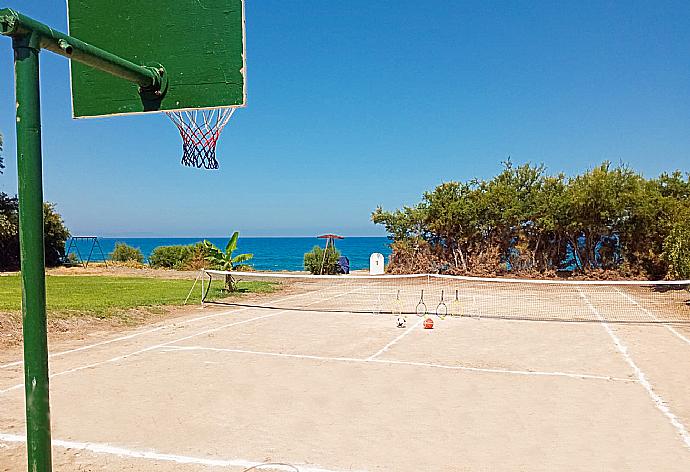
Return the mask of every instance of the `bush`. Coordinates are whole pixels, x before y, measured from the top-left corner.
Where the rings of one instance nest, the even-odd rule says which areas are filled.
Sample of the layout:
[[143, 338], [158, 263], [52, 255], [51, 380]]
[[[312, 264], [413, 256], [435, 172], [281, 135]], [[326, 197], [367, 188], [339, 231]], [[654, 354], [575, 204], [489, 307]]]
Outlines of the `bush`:
[[122, 242], [116, 242], [114, 251], [110, 255], [112, 260], [118, 262], [128, 262], [132, 261], [140, 263], [143, 263], [144, 259], [143, 255], [139, 249], [128, 245]]
[[208, 267], [208, 264], [206, 258], [208, 255], [208, 249], [204, 242], [200, 242], [189, 246], [190, 250], [188, 256], [185, 260], [182, 268], [186, 270], [197, 270]]
[[160, 268], [177, 269], [182, 267], [189, 256], [191, 246], [181, 245], [176, 245], [172, 246], [159, 246], [154, 249], [149, 257], [149, 264], [153, 267]]
[[178, 270], [195, 270], [203, 268], [207, 265], [205, 259], [208, 254], [207, 248], [203, 242], [201, 242], [191, 245], [158, 246], [152, 252], [149, 258], [149, 263], [152, 267], [173, 269]]
[[668, 270], [667, 277], [674, 279], [690, 279], [690, 228], [687, 223], [680, 223], [675, 225], [664, 242], [663, 260], [668, 264]]
[[[315, 246], [312, 251], [305, 254], [304, 257], [304, 268], [313, 274], [317, 275], [322, 273], [325, 274], [337, 274], [341, 271], [338, 265], [338, 260], [341, 255], [337, 249], [329, 247], [324, 262], [324, 248], [317, 246]], [[323, 272], [321, 269], [323, 263]]]

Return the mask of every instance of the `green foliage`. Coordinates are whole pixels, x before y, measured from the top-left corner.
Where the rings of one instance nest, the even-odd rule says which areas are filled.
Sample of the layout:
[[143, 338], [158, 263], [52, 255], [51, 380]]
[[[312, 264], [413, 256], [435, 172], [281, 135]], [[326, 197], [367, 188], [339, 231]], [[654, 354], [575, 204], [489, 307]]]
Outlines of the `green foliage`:
[[160, 246], [155, 248], [149, 257], [149, 263], [152, 267], [159, 268], [165, 268], [179, 270], [194, 270], [203, 268], [205, 259], [208, 254], [207, 247], [204, 242], [200, 242], [192, 245]]
[[[230, 238], [227, 244], [224, 252], [208, 241], [204, 241], [205, 249], [206, 253], [205, 260], [208, 261], [212, 269], [231, 271], [232, 270], [245, 270], [252, 267], [245, 263], [253, 258], [253, 254], [241, 254], [233, 256], [234, 251], [236, 250], [239, 236], [239, 232], [235, 231]], [[230, 274], [225, 277], [226, 288], [231, 291], [235, 290], [236, 286]]]
[[18, 220], [18, 201], [16, 197], [11, 197], [4, 193], [0, 193], [0, 270], [15, 270], [19, 268], [19, 248], [18, 229], [19, 225]]
[[[552, 272], [559, 269], [570, 249], [576, 252], [579, 271], [586, 272], [595, 269], [616, 269], [628, 275], [664, 276], [669, 269], [669, 259], [661, 257], [665, 241], [674, 226], [675, 216], [690, 207], [690, 175], [678, 171], [648, 180], [624, 164], [614, 166], [607, 162], [574, 177], [548, 174], [544, 167], [527, 164], [515, 166], [508, 160], [499, 174], [490, 180], [472, 180], [465, 182], [447, 182], [424, 194], [419, 204], [388, 212], [379, 207], [372, 214], [373, 223], [384, 225], [394, 243], [390, 268], [392, 272], [433, 271], [438, 267], [448, 267], [451, 273], [491, 274], [504, 270], [509, 262], [514, 272], [527, 271]], [[614, 248], [611, 239], [619, 241]]]
[[331, 246], [326, 250], [326, 254], [324, 259], [324, 248], [315, 245], [311, 252], [309, 252], [304, 254], [304, 269], [314, 274], [338, 274], [339, 272], [338, 260], [341, 255], [337, 249]]
[[[18, 202], [17, 198], [0, 192], [0, 270], [19, 270], [19, 243]], [[60, 216], [55, 210], [55, 205], [50, 203], [44, 203], [45, 260], [46, 266], [50, 267], [59, 265], [65, 256], [65, 243], [69, 236], [69, 232]]]
[[118, 262], [133, 262], [144, 263], [144, 257], [140, 249], [132, 247], [127, 244], [123, 242], [116, 242], [114, 250], [110, 255], [112, 260]]
[[149, 264], [153, 267], [157, 268], [182, 269], [190, 253], [190, 246], [184, 245], [174, 245], [172, 246], [161, 246], [154, 248], [149, 257]]
[[[66, 276], [52, 277], [48, 276], [47, 281], [47, 309], [50, 317], [62, 317], [88, 315], [100, 317], [113, 317], [128, 318], [127, 310], [139, 307], [148, 307], [168, 305], [181, 305], [190, 291], [190, 280], [176, 280], [151, 278], [92, 276]], [[0, 277], [0, 312], [18, 312], [21, 308], [21, 285], [19, 276]], [[279, 286], [266, 282], [240, 282], [241, 293], [263, 293], [275, 291]], [[215, 299], [228, 295], [223, 290], [212, 288], [206, 299]], [[201, 293], [197, 292], [193, 295], [197, 302]]]
[[55, 210], [55, 205], [51, 203], [44, 203], [44, 230], [45, 252], [45, 262], [46, 266], [51, 267], [60, 265], [64, 259], [66, 249], [65, 246], [67, 239], [71, 236], [61, 217]]
[[690, 279], [690, 219], [679, 222], [674, 226], [665, 240], [663, 246], [663, 258], [668, 265], [668, 277], [674, 279], [681, 279], [685, 280]]

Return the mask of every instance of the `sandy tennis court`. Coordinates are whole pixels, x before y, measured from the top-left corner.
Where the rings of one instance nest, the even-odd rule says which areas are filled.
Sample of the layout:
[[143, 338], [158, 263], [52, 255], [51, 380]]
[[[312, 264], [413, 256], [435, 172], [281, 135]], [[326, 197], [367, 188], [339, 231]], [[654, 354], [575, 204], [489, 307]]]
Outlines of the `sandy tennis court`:
[[[66, 342], [51, 346], [51, 406], [55, 471], [146, 471], [241, 470], [266, 462], [286, 463], [274, 470], [310, 472], [371, 471], [457, 471], [650, 470], [681, 471], [690, 470], [690, 331], [679, 315], [673, 323], [660, 323], [651, 305], [621, 289], [621, 299], [615, 304], [600, 292], [581, 292], [560, 302], [551, 300], [551, 309], [572, 311], [568, 320], [464, 316], [435, 319], [434, 330], [421, 327], [424, 317], [408, 316], [406, 328], [396, 328], [395, 316], [340, 310], [357, 293], [337, 284], [271, 294], [262, 306], [195, 306], [183, 317], [92, 341]], [[21, 363], [5, 358], [0, 365], [0, 471], [25, 470], [24, 405]], [[634, 322], [615, 322], [625, 302]], [[548, 311], [549, 304], [542, 299], [539, 309]]]

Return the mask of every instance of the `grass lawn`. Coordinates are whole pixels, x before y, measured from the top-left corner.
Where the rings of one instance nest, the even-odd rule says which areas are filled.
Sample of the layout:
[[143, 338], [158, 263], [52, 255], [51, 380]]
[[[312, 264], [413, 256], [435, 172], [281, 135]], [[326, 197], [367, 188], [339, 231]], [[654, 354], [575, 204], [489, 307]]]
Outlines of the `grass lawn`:
[[[53, 317], [66, 317], [86, 314], [98, 317], [122, 316], [127, 310], [142, 307], [153, 307], [167, 305], [182, 305], [192, 286], [193, 281], [187, 280], [132, 277], [84, 276], [47, 276], [47, 305], [49, 314]], [[19, 312], [21, 308], [21, 283], [18, 275], [0, 277], [0, 312]], [[239, 284], [240, 293], [229, 295], [240, 297], [244, 293], [270, 293], [278, 288], [275, 284], [264, 282], [248, 282]], [[228, 293], [222, 291], [222, 282], [216, 282], [206, 298], [210, 300], [227, 297]], [[199, 303], [200, 289], [198, 283], [189, 303]]]

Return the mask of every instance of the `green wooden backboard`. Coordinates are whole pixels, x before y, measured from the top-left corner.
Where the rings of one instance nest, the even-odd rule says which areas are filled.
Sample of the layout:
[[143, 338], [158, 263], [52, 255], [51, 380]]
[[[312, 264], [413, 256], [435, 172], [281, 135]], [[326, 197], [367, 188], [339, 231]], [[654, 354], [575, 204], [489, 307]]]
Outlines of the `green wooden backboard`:
[[68, 0], [69, 35], [141, 65], [164, 65], [168, 81], [168, 90], [159, 102], [144, 101], [135, 85], [77, 62], [71, 61], [71, 77], [73, 112], [75, 118], [146, 112], [206, 108], [244, 106], [246, 102], [244, 0]]

